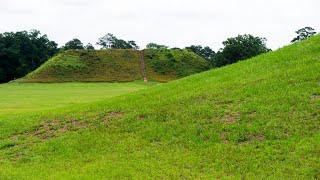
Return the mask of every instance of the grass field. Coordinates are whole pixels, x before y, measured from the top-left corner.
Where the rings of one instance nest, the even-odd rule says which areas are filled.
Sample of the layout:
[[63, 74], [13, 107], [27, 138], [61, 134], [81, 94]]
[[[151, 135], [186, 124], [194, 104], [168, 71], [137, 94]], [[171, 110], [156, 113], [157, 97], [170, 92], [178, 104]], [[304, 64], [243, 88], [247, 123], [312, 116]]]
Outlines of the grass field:
[[119, 83], [14, 83], [0, 84], [0, 114], [7, 113], [27, 112], [43, 110], [55, 108], [75, 104], [98, 101], [106, 98], [124, 94], [148, 87], [148, 85], [141, 81], [135, 81], [137, 82]]
[[305, 41], [244, 61], [225, 67], [192, 76], [125, 95], [110, 98], [96, 102], [91, 102], [44, 111], [27, 113], [7, 114], [0, 117], [0, 179], [16, 179], [20, 178], [31, 179], [115, 179], [124, 178], [143, 179], [147, 178], [156, 179], [320, 179], [320, 173], [320, 66], [320, 36], [315, 36]]

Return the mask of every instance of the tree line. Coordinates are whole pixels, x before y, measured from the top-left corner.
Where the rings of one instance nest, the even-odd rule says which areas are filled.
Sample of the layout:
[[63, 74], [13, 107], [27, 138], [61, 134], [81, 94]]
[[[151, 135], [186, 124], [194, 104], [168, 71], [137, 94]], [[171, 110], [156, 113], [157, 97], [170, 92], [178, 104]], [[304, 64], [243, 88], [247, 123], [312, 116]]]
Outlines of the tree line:
[[[84, 45], [79, 39], [75, 38], [69, 41], [59, 49], [57, 43], [48, 39], [47, 35], [43, 35], [37, 30], [32, 30], [30, 31], [10, 32], [0, 33], [0, 83], [7, 82], [24, 76], [38, 67], [53, 56], [60, 51], [71, 50], [95, 50], [94, 46], [90, 43]], [[248, 34], [244, 34], [236, 37], [229, 38], [223, 42], [223, 48], [216, 52], [207, 46], [193, 45], [183, 48], [197, 54], [209, 62], [213, 68], [224, 66], [230, 64], [256, 56], [263, 53], [271, 51], [266, 45], [266, 39]], [[119, 38], [110, 33], [109, 33], [99, 38], [96, 45], [101, 46], [101, 49], [139, 49], [139, 47], [135, 41], [131, 40], [127, 41]], [[291, 42], [293, 43], [301, 41], [310, 37], [316, 34], [315, 30], [309, 26], [296, 31], [297, 36]], [[150, 43], [145, 47], [148, 49], [153, 49], [170, 50], [168, 46], [155, 43]], [[179, 48], [172, 48], [170, 49], [183, 50]]]
[[49, 40], [46, 35], [41, 35], [40, 31], [36, 30], [32, 30], [28, 32], [27, 31], [15, 32], [7, 32], [0, 34], [0, 83], [7, 82], [23, 76], [34, 70], [55, 54], [58, 52], [58, 44], [53, 41]]

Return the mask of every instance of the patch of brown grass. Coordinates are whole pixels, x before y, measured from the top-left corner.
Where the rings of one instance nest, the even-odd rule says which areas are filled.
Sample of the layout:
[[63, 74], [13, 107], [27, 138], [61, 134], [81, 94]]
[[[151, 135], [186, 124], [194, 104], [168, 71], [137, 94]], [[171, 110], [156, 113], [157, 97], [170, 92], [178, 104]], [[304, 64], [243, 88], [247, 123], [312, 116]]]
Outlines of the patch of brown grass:
[[240, 114], [239, 112], [231, 112], [226, 114], [222, 117], [221, 121], [224, 123], [232, 123], [237, 122], [235, 121], [239, 118]]
[[250, 135], [249, 138], [249, 142], [258, 141], [265, 141], [266, 139], [265, 135], [263, 134], [253, 134], [255, 135]]
[[76, 131], [80, 129], [87, 128], [89, 123], [77, 121], [63, 122], [55, 120], [53, 121], [43, 123], [39, 126], [33, 131], [28, 132], [29, 135], [37, 137], [39, 139], [48, 139], [56, 136], [59, 134], [65, 133], [68, 132]]
[[227, 137], [229, 134], [229, 132], [223, 132], [221, 133], [220, 134], [220, 138], [224, 143], [228, 143], [229, 141]]
[[120, 117], [124, 116], [124, 114], [120, 112], [111, 112], [107, 114], [104, 116], [103, 122], [102, 120], [100, 123], [101, 125], [105, 126], [109, 126], [111, 122], [109, 121], [112, 119], [120, 118]]

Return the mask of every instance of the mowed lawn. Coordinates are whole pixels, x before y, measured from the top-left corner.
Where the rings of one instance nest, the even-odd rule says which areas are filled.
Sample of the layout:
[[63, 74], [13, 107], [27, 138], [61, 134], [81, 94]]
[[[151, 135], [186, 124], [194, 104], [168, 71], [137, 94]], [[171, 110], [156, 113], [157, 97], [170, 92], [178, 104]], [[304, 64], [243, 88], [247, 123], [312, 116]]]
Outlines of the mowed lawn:
[[57, 108], [73, 104], [83, 103], [97, 101], [102, 99], [116, 96], [128, 93], [142, 89], [147, 88], [148, 85], [140, 81], [135, 82], [121, 83], [14, 83], [0, 84], [0, 114], [24, 112], [29, 112]]

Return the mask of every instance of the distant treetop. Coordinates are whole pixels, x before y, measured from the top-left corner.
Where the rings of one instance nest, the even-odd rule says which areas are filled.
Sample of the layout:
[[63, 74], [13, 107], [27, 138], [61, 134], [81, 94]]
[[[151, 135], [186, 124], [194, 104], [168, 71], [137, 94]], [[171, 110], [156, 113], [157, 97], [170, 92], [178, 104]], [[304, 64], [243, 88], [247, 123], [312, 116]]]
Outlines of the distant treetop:
[[130, 40], [132, 41], [126, 41], [122, 39], [119, 39], [112, 34], [110, 33], [109, 33], [104, 36], [100, 38], [96, 44], [102, 46], [102, 49], [139, 49], [139, 46], [135, 43], [137, 42]]
[[146, 45], [146, 48], [149, 49], [168, 49], [169, 47], [165, 45], [161, 45], [154, 43], [150, 43]]
[[219, 67], [237, 62], [241, 60], [243, 60], [271, 51], [271, 49], [268, 49], [266, 45], [266, 40], [265, 38], [257, 37], [254, 36], [249, 34], [245, 34], [243, 35], [238, 35], [237, 37], [229, 38], [225, 41], [223, 42], [224, 48], [216, 54], [213, 61], [214, 61], [214, 66]]
[[85, 49], [90, 50], [94, 50], [95, 49], [91, 43], [88, 43], [85, 47]]
[[200, 45], [191, 45], [190, 47], [186, 47], [185, 49], [190, 50], [199, 55], [209, 62], [210, 63], [212, 64], [213, 59], [215, 55], [215, 53], [210, 47], [206, 46], [207, 47], [203, 47]]
[[311, 27], [306, 27], [301, 29], [300, 28], [297, 32], [296, 30], [296, 34], [298, 34], [298, 36], [294, 38], [291, 42], [293, 43], [301, 41], [310, 37], [316, 34], [315, 30]]
[[79, 40], [79, 39], [75, 38], [71, 40], [66, 43], [62, 48], [65, 50], [79, 50], [84, 49], [83, 43]]

